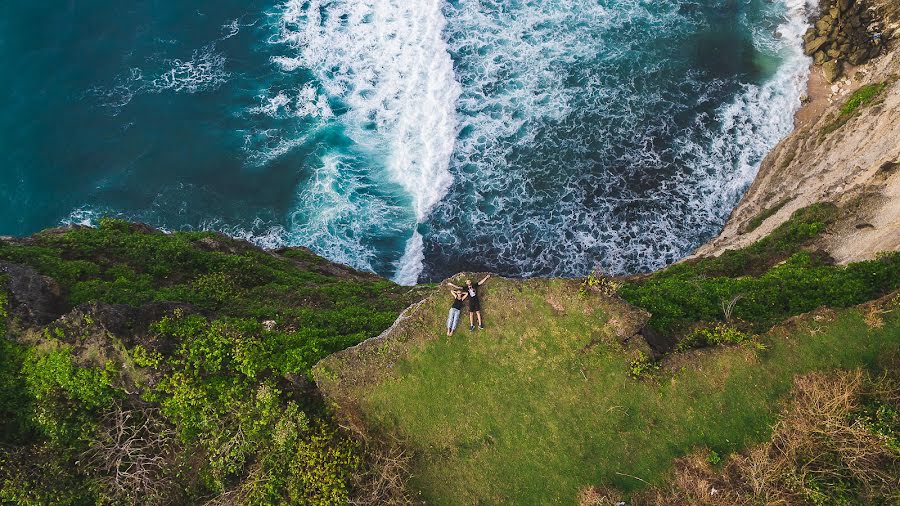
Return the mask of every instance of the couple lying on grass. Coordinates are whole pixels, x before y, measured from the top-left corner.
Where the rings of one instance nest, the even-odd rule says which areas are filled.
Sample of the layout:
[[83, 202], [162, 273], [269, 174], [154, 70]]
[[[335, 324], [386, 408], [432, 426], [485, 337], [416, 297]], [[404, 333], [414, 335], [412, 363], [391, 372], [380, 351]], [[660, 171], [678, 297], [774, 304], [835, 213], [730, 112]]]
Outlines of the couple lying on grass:
[[448, 316], [447, 325], [447, 335], [452, 336], [459, 322], [463, 301], [468, 300], [469, 307], [470, 327], [471, 332], [475, 330], [475, 317], [477, 314], [478, 326], [480, 329], [484, 329], [482, 319], [478, 289], [481, 286], [490, 278], [490, 273], [475, 285], [469, 278], [465, 282], [465, 286], [461, 287], [448, 282], [448, 285], [453, 288], [451, 294], [454, 300]]

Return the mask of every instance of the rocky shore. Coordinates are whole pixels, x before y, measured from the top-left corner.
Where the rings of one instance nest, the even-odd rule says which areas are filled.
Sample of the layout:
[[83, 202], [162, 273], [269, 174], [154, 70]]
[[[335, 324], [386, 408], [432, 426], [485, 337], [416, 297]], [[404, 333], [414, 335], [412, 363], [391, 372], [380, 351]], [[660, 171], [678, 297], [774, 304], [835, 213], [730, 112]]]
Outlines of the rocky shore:
[[804, 48], [805, 54], [814, 58], [815, 65], [820, 66], [826, 82], [832, 83], [842, 76], [846, 64], [858, 66], [882, 54], [886, 38], [893, 34], [886, 33], [881, 14], [876, 7], [869, 5], [861, 0], [833, 0], [824, 4], [820, 16], [804, 35]]

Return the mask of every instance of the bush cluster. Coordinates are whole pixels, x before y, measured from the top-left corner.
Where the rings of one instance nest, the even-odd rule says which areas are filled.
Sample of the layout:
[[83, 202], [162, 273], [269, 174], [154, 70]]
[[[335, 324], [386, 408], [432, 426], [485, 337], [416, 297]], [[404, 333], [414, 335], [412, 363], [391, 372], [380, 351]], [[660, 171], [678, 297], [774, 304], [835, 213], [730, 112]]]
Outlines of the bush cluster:
[[[0, 259], [28, 265], [58, 281], [70, 306], [96, 301], [134, 306], [165, 300], [186, 304], [141, 332], [149, 337], [123, 342], [111, 336], [91, 336], [120, 351], [125, 363], [100, 363], [77, 343], [85, 339], [63, 333], [58, 326], [42, 329], [40, 342], [0, 339], [0, 426], [3, 430], [0, 469], [0, 502], [18, 504], [195, 504], [211, 500], [213, 504], [347, 504], [351, 476], [362, 463], [358, 444], [339, 431], [309, 383], [310, 368], [323, 357], [384, 331], [409, 302], [409, 290], [376, 277], [330, 264], [305, 250], [286, 250], [273, 254], [214, 233], [164, 234], [120, 221], [104, 220], [100, 227], [49, 232], [15, 245], [0, 240]], [[0, 324], [5, 324], [5, 293], [0, 290]], [[125, 367], [138, 384], [123, 385]], [[54, 475], [53, 483], [41, 481], [42, 475]], [[119, 439], [130, 434], [127, 445]]]
[[[627, 301], [650, 312], [652, 316], [649, 324], [653, 329], [666, 335], [685, 336], [699, 321], [711, 324], [732, 319], [741, 322], [747, 332], [762, 332], [788, 317], [807, 312], [822, 306], [846, 307], [872, 300], [900, 288], [900, 253], [886, 254], [875, 260], [840, 266], [832, 265], [828, 257], [804, 248], [826, 229], [836, 212], [831, 205], [817, 205], [799, 211], [788, 221], [764, 239], [745, 249], [727, 252], [719, 257], [679, 264], [642, 279], [625, 283], [618, 293]], [[725, 306], [735, 300], [727, 312]]]
[[691, 332], [684, 338], [679, 341], [676, 348], [679, 351], [685, 351], [689, 349], [728, 344], [740, 344], [750, 340], [753, 336], [741, 331], [732, 325], [723, 323], [719, 323], [712, 326], [698, 328]]

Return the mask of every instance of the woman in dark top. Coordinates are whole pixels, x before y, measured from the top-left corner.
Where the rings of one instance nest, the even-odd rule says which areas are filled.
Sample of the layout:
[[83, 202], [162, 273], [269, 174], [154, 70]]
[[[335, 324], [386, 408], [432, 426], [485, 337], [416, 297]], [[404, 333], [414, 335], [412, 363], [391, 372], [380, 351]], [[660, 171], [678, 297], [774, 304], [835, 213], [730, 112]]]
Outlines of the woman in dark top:
[[469, 279], [466, 280], [466, 286], [462, 288], [451, 283], [448, 283], [450, 287], [463, 290], [467, 293], [469, 301], [470, 331], [475, 331], [475, 325], [474, 320], [476, 315], [477, 315], [479, 329], [484, 329], [481, 312], [480, 301], [478, 294], [478, 289], [492, 276], [488, 273], [482, 280], [475, 284]]
[[468, 296], [468, 294], [462, 291], [452, 290], [451, 294], [454, 300], [448, 315], [447, 326], [447, 336], [452, 336], [458, 324], [463, 302]]

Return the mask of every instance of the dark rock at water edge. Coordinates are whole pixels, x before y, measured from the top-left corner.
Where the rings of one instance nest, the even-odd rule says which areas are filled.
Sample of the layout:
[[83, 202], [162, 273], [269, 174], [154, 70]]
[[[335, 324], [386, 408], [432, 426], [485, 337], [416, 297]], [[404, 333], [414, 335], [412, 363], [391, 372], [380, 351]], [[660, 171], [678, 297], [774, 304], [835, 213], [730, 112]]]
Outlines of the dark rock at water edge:
[[885, 35], [881, 31], [883, 26], [879, 19], [879, 13], [869, 8], [861, 0], [835, 0], [823, 4], [822, 14], [808, 30], [804, 36], [804, 51], [806, 55], [813, 56], [815, 65], [821, 66], [827, 81], [832, 83], [841, 76], [844, 61], [854, 66], [863, 64], [881, 54], [885, 41]]
[[9, 311], [12, 319], [27, 325], [44, 325], [53, 321], [67, 311], [66, 303], [60, 285], [53, 279], [42, 275], [30, 267], [0, 261], [0, 274], [7, 277], [6, 288], [10, 294]]

